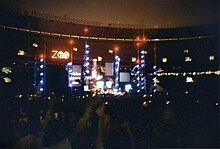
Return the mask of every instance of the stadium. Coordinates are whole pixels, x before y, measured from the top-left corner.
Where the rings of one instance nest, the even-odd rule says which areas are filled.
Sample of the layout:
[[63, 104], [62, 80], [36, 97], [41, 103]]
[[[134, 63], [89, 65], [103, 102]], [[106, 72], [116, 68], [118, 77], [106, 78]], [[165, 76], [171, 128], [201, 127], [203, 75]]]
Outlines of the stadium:
[[[174, 27], [170, 26], [149, 28], [143, 25], [121, 24], [106, 24], [97, 22], [57, 16], [36, 11], [30, 11], [4, 8], [0, 10], [1, 15], [0, 30], [1, 37], [0, 44], [1, 53], [0, 57], [1, 79], [0, 85], [1, 111], [1, 148], [16, 148], [25, 136], [37, 135], [46, 147], [59, 146], [55, 142], [68, 138], [71, 148], [98, 148], [100, 144], [100, 132], [96, 130], [100, 121], [96, 119], [96, 113], [100, 119], [99, 108], [103, 106], [106, 112], [106, 117], [110, 116], [112, 120], [109, 125], [111, 130], [102, 147], [107, 148], [165, 148], [184, 147], [189, 148], [212, 147], [219, 148], [219, 77], [220, 73], [219, 62], [219, 22], [211, 22], [206, 24], [191, 26]], [[90, 118], [79, 128], [80, 120], [88, 107], [90, 107]], [[41, 118], [46, 120], [46, 128], [42, 126]], [[114, 125], [124, 127], [116, 131]], [[19, 122], [27, 117], [29, 122]], [[51, 134], [57, 134], [58, 138], [53, 138]], [[73, 135], [72, 130], [79, 133]], [[26, 144], [21, 144], [23, 149]], [[57, 122], [48, 123], [53, 120]]]

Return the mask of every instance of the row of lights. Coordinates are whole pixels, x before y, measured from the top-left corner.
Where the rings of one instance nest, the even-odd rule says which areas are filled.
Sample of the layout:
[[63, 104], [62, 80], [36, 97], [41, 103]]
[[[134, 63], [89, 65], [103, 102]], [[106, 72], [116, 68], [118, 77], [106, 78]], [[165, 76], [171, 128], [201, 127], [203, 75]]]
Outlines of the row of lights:
[[[185, 62], [191, 62], [192, 60], [192, 58], [188, 56], [186, 57], [185, 58]], [[168, 58], [167, 57], [163, 57], [162, 60], [163, 63], [167, 63], [168, 62]], [[211, 61], [215, 60], [215, 56], [214, 55], [210, 55], [209, 58], [210, 62]]]
[[[109, 37], [111, 38], [105, 37], [100, 37], [84, 36], [72, 35], [68, 34], [64, 34], [49, 32], [35, 30], [31, 30], [27, 29], [14, 27], [10, 26], [4, 26], [0, 25], [0, 28], [5, 28], [9, 29], [16, 30], [24, 32], [28, 32], [38, 34], [54, 36], [65, 37], [70, 37], [74, 38], [83, 39], [100, 40], [115, 41], [122, 41], [135, 42], [142, 41], [139, 39], [123, 38], [117, 38]], [[187, 40], [204, 39], [208, 38], [217, 37], [214, 35], [211, 35], [207, 36], [197, 36], [191, 37], [175, 38], [166, 38], [160, 39], [156, 38], [150, 39], [145, 39], [146, 42], [152, 42], [169, 41], [174, 41]], [[85, 33], [85, 30], [84, 31]]]
[[[150, 100], [148, 101], [144, 101], [142, 104], [142, 106], [146, 107], [150, 106], [151, 103], [152, 105], [152, 101]], [[171, 103], [168, 99], [165, 103], [165, 105], [170, 105]], [[214, 104], [215, 106], [219, 106], [219, 102], [215, 102]], [[196, 103], [197, 103], [201, 102], [197, 100]]]
[[[181, 76], [191, 75], [195, 75], [193, 76], [198, 75], [220, 75], [220, 70], [216, 70], [218, 71], [209, 71], [195, 72], [181, 72], [177, 73], [173, 72], [161, 73], [162, 72], [158, 73], [157, 72], [157, 76], [178, 76], [183, 75]], [[149, 75], [153, 75], [151, 72]]]

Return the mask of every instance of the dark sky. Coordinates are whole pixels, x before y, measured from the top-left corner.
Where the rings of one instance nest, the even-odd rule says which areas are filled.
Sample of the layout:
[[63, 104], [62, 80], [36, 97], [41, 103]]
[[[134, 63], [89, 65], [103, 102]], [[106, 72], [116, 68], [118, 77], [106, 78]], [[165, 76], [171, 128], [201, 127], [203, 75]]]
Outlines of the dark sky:
[[41, 11], [45, 13], [58, 15], [61, 16], [65, 16], [74, 18], [79, 19], [96, 21], [104, 23], [111, 23], [134, 24], [143, 24], [150, 27], [155, 27], [155, 25], [161, 27], [172, 26], [176, 27], [180, 26], [204, 24], [213, 21], [219, 20], [219, 9], [218, 0], [4, 0], [0, 2], [1, 3], [27, 10], [32, 10]]

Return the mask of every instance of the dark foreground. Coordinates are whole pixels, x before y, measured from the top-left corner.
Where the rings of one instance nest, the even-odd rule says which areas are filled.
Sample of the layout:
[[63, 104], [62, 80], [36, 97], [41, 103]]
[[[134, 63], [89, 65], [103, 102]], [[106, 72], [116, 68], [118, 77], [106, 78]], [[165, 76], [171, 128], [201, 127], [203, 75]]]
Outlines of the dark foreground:
[[133, 148], [137, 149], [154, 148], [220, 148], [219, 114], [219, 101], [218, 96], [195, 96], [187, 93], [180, 95], [163, 95], [152, 97], [144, 97], [141, 95], [126, 95], [122, 97], [89, 97], [85, 96], [69, 97], [65, 96], [61, 97], [57, 97], [53, 95], [46, 99], [39, 97], [1, 98], [1, 122], [0, 127], [1, 129], [0, 148], [40, 148], [97, 149], [126, 149]]

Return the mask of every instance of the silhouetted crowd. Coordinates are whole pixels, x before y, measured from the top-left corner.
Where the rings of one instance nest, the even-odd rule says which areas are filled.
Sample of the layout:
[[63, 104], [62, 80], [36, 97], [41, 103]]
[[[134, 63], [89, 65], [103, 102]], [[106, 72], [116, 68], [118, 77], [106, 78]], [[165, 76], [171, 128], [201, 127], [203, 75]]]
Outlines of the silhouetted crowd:
[[[192, 100], [195, 97], [173, 97], [167, 96], [151, 97], [147, 97], [140, 95], [127, 95], [119, 97], [86, 97], [81, 98], [65, 97], [57, 97], [53, 94], [48, 100], [40, 97], [35, 97], [31, 99], [16, 99], [18, 114], [10, 114], [7, 116], [14, 115], [14, 121], [8, 121], [8, 127], [2, 126], [5, 135], [0, 136], [2, 137], [1, 145], [5, 148], [30, 149], [130, 149], [161, 148], [194, 147], [192, 148], [211, 147], [220, 147], [219, 142], [219, 106], [202, 99]], [[177, 103], [174, 99], [179, 100]], [[4, 144], [4, 141], [9, 143]]]

